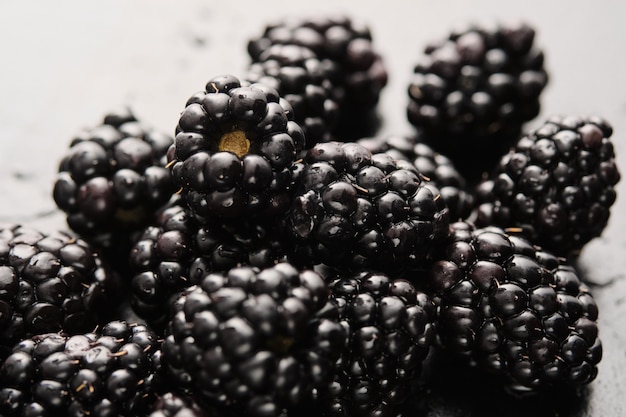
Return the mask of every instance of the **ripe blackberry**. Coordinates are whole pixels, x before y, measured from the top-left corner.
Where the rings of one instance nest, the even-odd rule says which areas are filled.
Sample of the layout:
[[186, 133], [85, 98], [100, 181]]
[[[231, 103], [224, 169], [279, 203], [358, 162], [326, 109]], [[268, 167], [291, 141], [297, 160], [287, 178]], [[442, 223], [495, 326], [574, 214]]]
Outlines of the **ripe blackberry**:
[[293, 119], [294, 115], [290, 105], [271, 87], [261, 84], [243, 85], [235, 76], [225, 75], [209, 80], [204, 91], [195, 94], [188, 101], [178, 123], [173, 151], [170, 155], [174, 180], [180, 187], [188, 205], [196, 215], [202, 218], [219, 217], [223, 218], [270, 217], [282, 211], [288, 206], [291, 181], [290, 167], [303, 147], [305, 141], [303, 131]]
[[305, 18], [288, 18], [266, 26], [261, 36], [248, 42], [248, 51], [253, 61], [259, 61], [264, 51], [273, 45], [279, 44], [286, 45], [294, 44], [309, 48], [322, 60], [329, 59], [337, 64], [339, 70], [333, 73], [331, 81], [334, 85], [340, 109], [341, 117], [339, 129], [348, 135], [362, 136], [368, 132], [356, 132], [355, 128], [366, 127], [364, 121], [373, 119], [370, 114], [377, 104], [382, 90], [387, 85], [388, 75], [381, 55], [374, 47], [370, 29], [362, 22], [347, 16], [335, 15]]
[[328, 142], [314, 146], [307, 153], [299, 173], [292, 207], [283, 223], [286, 235], [294, 241], [290, 248], [293, 261], [305, 265], [323, 264], [357, 270], [370, 267], [386, 273], [396, 273], [420, 267], [427, 257], [433, 243], [445, 237], [448, 227], [448, 209], [436, 188], [427, 184], [416, 169], [408, 164], [402, 167], [386, 153], [373, 155], [363, 147], [355, 143]]
[[252, 416], [277, 416], [290, 406], [299, 404], [312, 396], [315, 391], [328, 384], [334, 373], [334, 364], [346, 342], [346, 334], [339, 322], [336, 306], [328, 301], [328, 287], [320, 276], [311, 270], [298, 270], [288, 263], [281, 263], [262, 270], [250, 267], [235, 268], [223, 273], [206, 274], [199, 285], [191, 287], [184, 292], [174, 305], [174, 315], [168, 327], [168, 334], [163, 343], [163, 360], [166, 368], [182, 387], [186, 387], [210, 402], [229, 406], [240, 413]]
[[63, 416], [139, 416], [147, 414], [160, 383], [158, 372], [160, 365], [160, 355], [156, 335], [144, 326], [131, 324], [121, 321], [115, 321], [107, 324], [96, 332], [72, 336], [56, 333], [49, 333], [26, 339], [15, 345], [11, 354], [0, 366], [0, 415], [7, 417], [40, 416], [58, 417]]
[[616, 198], [615, 186], [621, 178], [614, 157], [614, 148], [611, 140], [612, 128], [607, 122], [597, 117], [552, 116], [542, 126], [522, 137], [511, 151], [501, 159], [495, 170], [488, 179], [479, 185], [477, 193], [477, 208], [473, 220], [477, 226], [496, 225], [503, 227], [522, 227], [534, 243], [560, 256], [567, 257], [580, 251], [587, 242], [601, 234], [609, 219], [610, 209]]
[[332, 73], [337, 71], [335, 63], [327, 59], [321, 60], [308, 48], [292, 44], [286, 45], [277, 44], [271, 46], [260, 54], [258, 61], [251, 64], [245, 78], [251, 82], [265, 84], [275, 89], [279, 95], [289, 102], [293, 109], [295, 121], [302, 127], [306, 140], [304, 148], [308, 149], [317, 143], [330, 141], [338, 119], [338, 105], [333, 95]]
[[466, 179], [458, 172], [450, 159], [443, 155], [434, 151], [430, 146], [422, 142], [418, 136], [398, 135], [388, 135], [386, 136], [377, 136], [361, 139], [356, 142], [368, 149], [372, 154], [385, 152], [393, 158], [400, 167], [403, 161], [411, 162], [418, 171], [432, 182], [438, 189], [449, 210], [449, 218], [454, 221], [465, 219], [470, 213], [473, 207], [473, 195], [467, 191]]
[[539, 96], [548, 81], [543, 52], [534, 44], [535, 30], [525, 22], [515, 22], [493, 26], [473, 25], [465, 30], [454, 31], [445, 39], [428, 45], [420, 62], [416, 64], [408, 89], [409, 101], [407, 112], [409, 121], [424, 133], [424, 140], [437, 151], [449, 156], [463, 174], [470, 173], [473, 178], [481, 174], [486, 166], [488, 170], [518, 137], [522, 124], [537, 116], [540, 106]]
[[387, 275], [371, 272], [362, 272], [348, 277], [339, 275], [330, 280], [331, 298], [338, 305], [342, 324], [349, 332], [348, 347], [342, 353], [334, 379], [321, 402], [328, 408], [323, 415], [336, 416], [393, 416], [398, 414], [399, 408], [409, 397], [412, 383], [421, 371], [422, 363], [426, 357], [435, 338], [435, 305], [426, 294], [417, 291], [411, 283], [404, 279], [391, 279]]
[[175, 204], [168, 207], [158, 214], [155, 224], [146, 228], [131, 250], [130, 263], [133, 277], [131, 281], [131, 303], [135, 312], [153, 325], [162, 324], [168, 313], [169, 300], [174, 298], [185, 288], [199, 283], [205, 275], [218, 271], [225, 271], [240, 265], [247, 265], [260, 268], [271, 267], [283, 258], [283, 249], [269, 225], [257, 222], [222, 223], [218, 221], [199, 223], [187, 207]]
[[100, 322], [106, 318], [119, 289], [119, 280], [87, 242], [62, 232], [46, 234], [20, 225], [0, 225], [0, 346], [7, 347], [21, 339], [37, 334], [61, 331], [71, 334], [81, 333], [92, 329]]
[[519, 392], [530, 392], [566, 386], [579, 386], [590, 382], [595, 378], [602, 351], [597, 325], [598, 307], [585, 285], [581, 283], [574, 268], [550, 253], [537, 249], [522, 235], [514, 235], [495, 227], [477, 229], [470, 223], [456, 223], [451, 226], [450, 239], [439, 260], [434, 263], [429, 272], [429, 282], [434, 300], [437, 304], [437, 329], [441, 345], [450, 352], [463, 358], [470, 364], [488, 372], [504, 376], [512, 389]]
[[173, 142], [172, 138], [157, 131], [138, 121], [128, 108], [120, 112], [112, 112], [106, 115], [101, 125], [85, 130], [74, 138], [60, 163], [57, 177], [54, 185], [53, 196], [57, 206], [67, 214], [67, 221], [70, 228], [94, 245], [108, 249], [127, 242], [132, 231], [145, 227], [152, 219], [152, 214], [160, 207], [167, 202], [176, 190], [169, 171], [165, 168], [167, 150]]
[[197, 402], [195, 398], [180, 395], [173, 392], [168, 392], [158, 396], [148, 417], [215, 417], [226, 416], [227, 414], [216, 409]]

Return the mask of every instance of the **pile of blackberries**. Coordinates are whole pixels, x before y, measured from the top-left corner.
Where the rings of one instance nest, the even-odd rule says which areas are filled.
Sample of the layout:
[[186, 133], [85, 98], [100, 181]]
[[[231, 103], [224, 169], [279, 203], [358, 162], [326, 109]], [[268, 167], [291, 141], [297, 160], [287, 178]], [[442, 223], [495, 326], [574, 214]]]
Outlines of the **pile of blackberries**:
[[425, 48], [408, 89], [407, 114], [416, 131], [409, 135], [378, 136], [370, 124], [388, 74], [367, 26], [348, 17], [287, 20], [269, 26], [247, 45], [252, 62], [246, 75], [217, 75], [187, 101], [172, 137], [154, 131], [125, 110], [107, 114], [101, 125], [77, 135], [62, 160], [52, 195], [72, 231], [46, 235], [16, 223], [0, 226], [0, 416], [236, 416], [270, 417], [296, 415], [346, 416], [398, 416], [428, 383], [421, 373], [433, 355], [447, 356], [502, 382], [513, 395], [582, 387], [595, 378], [602, 351], [597, 325], [598, 307], [573, 265], [580, 250], [606, 227], [620, 175], [615, 163], [610, 124], [598, 117], [553, 116], [536, 130], [522, 133], [524, 123], [538, 115], [540, 94], [548, 79], [532, 28], [526, 24], [469, 27]]

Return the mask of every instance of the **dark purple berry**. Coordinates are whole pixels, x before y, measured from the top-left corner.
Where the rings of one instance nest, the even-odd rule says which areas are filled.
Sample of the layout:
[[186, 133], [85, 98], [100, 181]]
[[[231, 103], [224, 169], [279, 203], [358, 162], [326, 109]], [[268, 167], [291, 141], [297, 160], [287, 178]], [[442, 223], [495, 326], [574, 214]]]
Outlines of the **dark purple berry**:
[[312, 51], [319, 60], [324, 63], [325, 69], [331, 69], [328, 76], [333, 88], [333, 95], [338, 105], [340, 116], [336, 130], [342, 138], [358, 138], [370, 133], [377, 122], [374, 111], [382, 90], [387, 85], [388, 75], [381, 53], [375, 49], [370, 29], [360, 20], [340, 15], [329, 15], [311, 18], [287, 18], [266, 26], [261, 36], [251, 39], [248, 44], [248, 52], [254, 63], [262, 61], [267, 50], [279, 45], [304, 47]]
[[401, 167], [388, 154], [373, 155], [363, 147], [354, 143], [329, 142], [315, 146], [306, 153], [291, 208], [284, 222], [286, 234], [292, 238], [291, 257], [299, 263], [310, 265], [321, 263], [331, 266], [357, 270], [370, 267], [390, 274], [417, 268], [425, 262], [434, 243], [445, 237], [448, 223], [448, 210], [436, 186], [432, 185], [410, 164]]
[[456, 223], [451, 225], [450, 239], [439, 258], [431, 267], [429, 273], [430, 292], [437, 305], [437, 328], [439, 343], [447, 352], [461, 358], [467, 363], [490, 373], [505, 376], [509, 387], [518, 392], [536, 392], [555, 387], [578, 386], [591, 382], [595, 378], [602, 350], [597, 327], [598, 309], [588, 289], [580, 280], [574, 268], [561, 259], [540, 249], [534, 249], [524, 236], [507, 232], [494, 226], [478, 229], [469, 223]]
[[287, 101], [280, 97], [274, 88], [259, 83], [249, 84], [229, 75], [223, 75], [209, 80], [204, 91], [198, 93], [189, 98], [179, 120], [173, 149], [170, 155], [173, 179], [181, 189], [181, 193], [187, 204], [197, 217], [208, 220], [214, 217], [229, 219], [248, 217], [271, 217], [285, 211], [292, 180], [291, 166], [305, 145], [305, 138], [301, 128], [294, 120], [293, 110]]
[[175, 190], [169, 171], [166, 167], [166, 152], [173, 142], [172, 138], [158, 132], [139, 122], [126, 108], [123, 112], [106, 114], [102, 124], [82, 132], [74, 138], [68, 151], [61, 161], [53, 192], [53, 196], [57, 206], [67, 214], [67, 222], [73, 230], [95, 245], [109, 250], [118, 245], [128, 245], [131, 233], [144, 227], [152, 220], [152, 215], [171, 198]]
[[590, 240], [601, 235], [609, 219], [610, 209], [616, 198], [615, 185], [620, 181], [620, 174], [615, 161], [614, 147], [610, 137], [612, 130], [608, 123], [598, 118], [552, 116], [541, 126], [520, 138], [514, 149], [502, 157], [494, 172], [477, 187], [477, 207], [471, 219], [479, 226], [496, 225], [503, 227], [521, 227], [534, 243], [560, 256], [568, 257], [577, 254]]
[[0, 230], [0, 344], [3, 349], [24, 338], [43, 333], [62, 331], [68, 334], [82, 333], [93, 329], [109, 315], [119, 291], [119, 278], [87, 242], [62, 232], [47, 234], [19, 225], [1, 225]]
[[208, 402], [230, 406], [234, 410], [252, 416], [278, 416], [287, 408], [309, 401], [321, 388], [326, 386], [335, 374], [335, 362], [346, 344], [346, 333], [339, 321], [337, 307], [330, 301], [328, 288], [321, 277], [311, 270], [298, 270], [288, 263], [279, 263], [263, 270], [246, 266], [231, 269], [225, 272], [206, 274], [197, 285], [186, 289], [174, 304], [173, 314], [163, 346], [166, 368], [180, 385], [195, 392]]
[[437, 151], [451, 158], [460, 171], [474, 182], [479, 179], [482, 173], [489, 170], [516, 140], [524, 123], [534, 118], [538, 114], [540, 106], [539, 97], [548, 81], [543, 52], [534, 45], [535, 29], [523, 22], [504, 22], [493, 27], [482, 25], [473, 25], [466, 29], [452, 32], [446, 38], [427, 46], [422, 57], [414, 67], [414, 73], [408, 88], [409, 103], [407, 109], [408, 119], [413, 125], [424, 133], [423, 140]]
[[13, 347], [12, 352], [0, 366], [0, 413], [7, 417], [17, 416], [98, 415], [108, 416], [129, 415], [147, 415], [161, 385], [159, 344], [155, 334], [145, 326], [118, 321], [107, 323], [96, 332], [68, 336], [64, 333], [46, 333], [22, 340]]

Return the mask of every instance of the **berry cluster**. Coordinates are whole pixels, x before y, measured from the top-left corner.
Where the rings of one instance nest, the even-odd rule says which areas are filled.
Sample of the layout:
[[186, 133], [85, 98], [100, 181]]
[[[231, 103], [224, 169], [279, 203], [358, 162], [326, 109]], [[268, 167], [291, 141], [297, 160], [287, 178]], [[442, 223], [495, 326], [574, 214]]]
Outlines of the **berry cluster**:
[[139, 122], [128, 108], [106, 114], [101, 125], [82, 131], [72, 140], [69, 149], [59, 164], [59, 172], [54, 185], [53, 196], [57, 206], [67, 214], [68, 225], [76, 232], [95, 245], [106, 248], [125, 243], [129, 238], [128, 230], [139, 230], [151, 222], [153, 212], [169, 200], [175, 189], [169, 171], [165, 168], [166, 160], [165, 153], [172, 143], [172, 138]]
[[[535, 30], [523, 21], [493, 26], [472, 25], [468, 28], [452, 32], [447, 38], [432, 43], [425, 48], [423, 58], [415, 65], [413, 77], [408, 88], [409, 102], [407, 109], [408, 120], [424, 133], [424, 142], [450, 157], [466, 172], [471, 172], [473, 178], [492, 166], [515, 140], [524, 123], [536, 117], [540, 108], [539, 97], [548, 80], [544, 64], [544, 52], [534, 44]], [[478, 158], [484, 162], [477, 167], [468, 164]]]
[[[252, 63], [243, 78], [228, 74], [214, 77], [186, 101], [172, 138], [146, 127], [128, 111], [107, 114], [102, 124], [75, 137], [61, 163], [52, 195], [73, 233], [44, 234], [17, 224], [0, 226], [0, 415], [5, 416], [196, 416], [286, 417], [290, 415], [353, 416], [398, 416], [429, 380], [421, 378], [432, 354], [441, 354], [502, 382], [511, 392], [535, 394], [553, 389], [579, 388], [595, 379], [602, 352], [597, 323], [598, 307], [575, 267], [576, 254], [606, 227], [620, 174], [615, 162], [611, 126], [599, 117], [553, 116], [536, 130], [522, 134], [523, 123], [538, 115], [540, 94], [547, 81], [542, 51], [534, 45], [535, 30], [526, 24], [473, 27], [428, 46], [408, 88], [408, 120], [416, 126], [415, 133], [381, 136], [355, 128], [373, 114], [388, 75], [367, 27], [345, 16], [280, 21], [247, 44]], [[485, 175], [476, 186], [476, 170]]]
[[578, 384], [586, 383], [595, 378], [602, 350], [597, 327], [598, 308], [587, 288], [580, 280], [574, 268], [555, 256], [535, 247], [525, 238], [516, 234], [514, 229], [507, 231], [494, 227], [477, 229], [464, 221], [452, 225], [448, 244], [442, 248], [445, 254], [429, 270], [429, 283], [438, 306], [438, 330], [441, 346], [492, 373], [507, 375], [511, 389], [526, 391], [564, 382]]

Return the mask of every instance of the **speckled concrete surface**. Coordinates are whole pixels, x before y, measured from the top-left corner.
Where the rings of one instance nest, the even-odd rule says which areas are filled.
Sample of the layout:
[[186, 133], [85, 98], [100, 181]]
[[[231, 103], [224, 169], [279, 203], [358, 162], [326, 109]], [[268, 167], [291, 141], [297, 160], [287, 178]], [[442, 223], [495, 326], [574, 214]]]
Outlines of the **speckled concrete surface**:
[[[390, 71], [390, 81], [380, 102], [383, 133], [403, 133], [412, 131], [405, 117], [406, 91], [413, 64], [426, 41], [443, 36], [452, 28], [469, 22], [522, 17], [538, 28], [537, 42], [545, 49], [551, 81], [544, 93], [542, 114], [529, 127], [553, 113], [600, 114], [613, 124], [619, 166], [626, 172], [626, 99], [623, 78], [626, 73], [626, 4], [620, 1], [589, 2], [528, 0], [523, 2], [479, 1], [345, 1], [319, 0], [314, 2], [249, 1], [210, 2], [197, 0], [173, 2], [147, 0], [92, 2], [74, 0], [54, 2], [0, 2], [0, 220], [27, 223], [45, 231], [67, 228], [50, 195], [58, 162], [72, 136], [82, 128], [98, 124], [106, 111], [129, 104], [141, 119], [167, 132], [172, 132], [186, 99], [215, 74], [243, 72], [249, 62], [245, 49], [247, 39], [260, 33], [266, 23], [286, 15], [319, 12], [344, 12], [363, 19], [369, 24]], [[464, 392], [463, 383], [440, 384], [410, 411], [417, 416], [626, 416], [624, 389], [626, 382], [626, 233], [626, 180], [618, 185], [618, 198], [605, 233], [586, 247], [578, 266], [593, 286], [593, 291], [600, 307], [600, 326], [605, 352], [597, 380], [580, 397], [523, 402], [496, 399], [479, 387]], [[451, 396], [444, 396], [442, 391], [454, 391]]]

